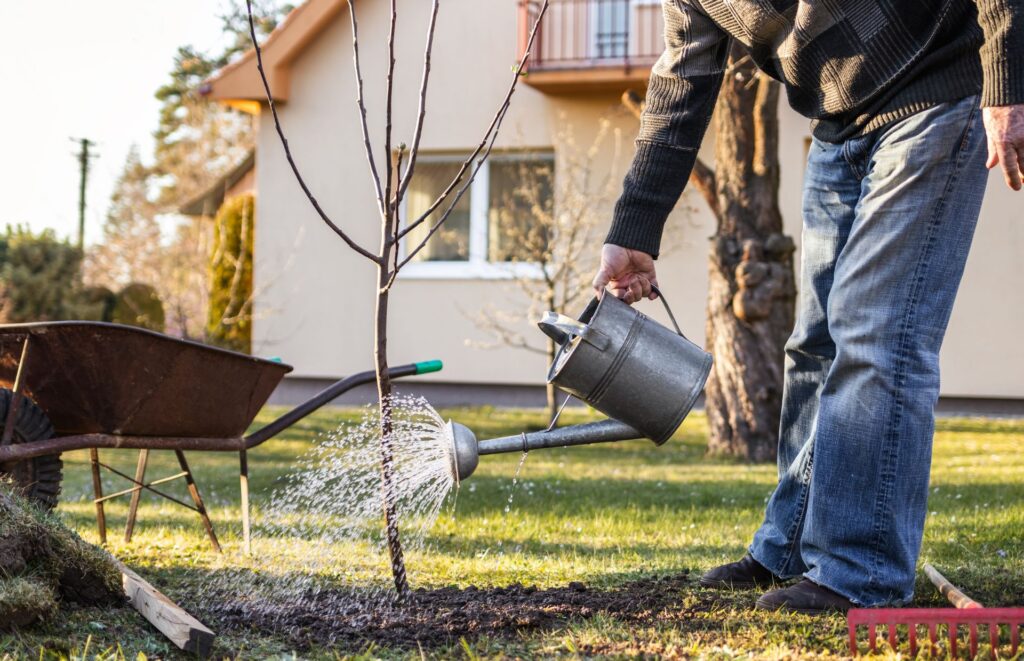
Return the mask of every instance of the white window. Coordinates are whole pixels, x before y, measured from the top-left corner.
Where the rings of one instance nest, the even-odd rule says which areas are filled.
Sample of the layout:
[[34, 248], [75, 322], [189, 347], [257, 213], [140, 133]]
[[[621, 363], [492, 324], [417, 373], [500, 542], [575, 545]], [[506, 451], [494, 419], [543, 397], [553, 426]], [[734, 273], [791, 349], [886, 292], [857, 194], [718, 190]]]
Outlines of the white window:
[[[554, 164], [553, 153], [494, 154], [484, 163], [473, 182], [442, 226], [401, 272], [404, 277], [431, 278], [506, 278], [518, 273], [530, 273], [538, 270], [530, 256], [547, 240], [544, 220], [552, 214]], [[404, 205], [403, 220], [407, 222], [419, 218], [456, 176], [464, 156], [423, 155], [419, 159]], [[406, 236], [402, 248], [404, 253], [421, 243], [432, 225], [453, 198], [449, 198], [429, 218]]]

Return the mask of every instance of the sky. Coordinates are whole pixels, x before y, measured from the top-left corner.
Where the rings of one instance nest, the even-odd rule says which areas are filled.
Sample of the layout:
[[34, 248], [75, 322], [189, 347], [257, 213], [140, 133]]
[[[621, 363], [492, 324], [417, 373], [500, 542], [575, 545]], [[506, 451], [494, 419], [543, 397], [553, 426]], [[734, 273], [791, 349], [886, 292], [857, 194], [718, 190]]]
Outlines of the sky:
[[202, 50], [220, 49], [223, 43], [218, 16], [223, 6], [222, 0], [0, 0], [0, 22], [4, 33], [0, 41], [0, 213], [0, 226], [24, 222], [37, 231], [51, 227], [62, 237], [77, 240], [79, 172], [76, 144], [70, 139], [85, 137], [97, 142], [87, 189], [86, 242], [99, 240], [110, 196], [131, 144], [137, 144], [146, 162], [150, 161], [159, 108], [154, 92], [167, 78], [178, 46], [191, 44]]

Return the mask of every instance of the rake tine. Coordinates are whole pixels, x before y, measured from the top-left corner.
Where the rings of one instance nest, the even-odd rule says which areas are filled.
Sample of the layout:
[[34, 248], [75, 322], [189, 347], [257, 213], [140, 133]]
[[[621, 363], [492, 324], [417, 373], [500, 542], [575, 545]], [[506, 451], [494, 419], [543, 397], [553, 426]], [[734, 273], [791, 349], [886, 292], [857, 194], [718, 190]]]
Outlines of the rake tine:
[[888, 634], [888, 640], [890, 647], [894, 653], [898, 650], [897, 633], [897, 626], [895, 622], [892, 621], [887, 624]]
[[930, 622], [932, 623], [928, 623], [928, 630], [930, 643], [932, 652], [934, 651], [937, 645], [937, 628], [935, 622]]
[[977, 641], [977, 625], [974, 623], [970, 623], [969, 627], [970, 633], [970, 653], [972, 658], [977, 655], [977, 650], [978, 646]]
[[916, 624], [910, 624], [908, 628], [910, 651], [911, 658], [915, 658], [917, 655], [917, 628]]
[[848, 621], [848, 629], [850, 650], [851, 656], [855, 656], [858, 654], [857, 637], [857, 626], [855, 621]]
[[999, 642], [998, 643], [999, 638], [998, 625], [992, 622], [989, 626], [989, 636], [991, 648], [991, 652], [994, 658], [995, 657]]
[[950, 647], [950, 651], [949, 656], [955, 658], [958, 653], [957, 648], [958, 624], [954, 621], [952, 621], [947, 624]]
[[872, 652], [876, 651], [876, 626], [873, 622], [868, 624], [869, 640], [869, 648]]
[[1011, 657], [1016, 654], [1019, 646], [1019, 631], [1018, 633], [1019, 626], [1019, 622], [1010, 622], [1011, 648]]

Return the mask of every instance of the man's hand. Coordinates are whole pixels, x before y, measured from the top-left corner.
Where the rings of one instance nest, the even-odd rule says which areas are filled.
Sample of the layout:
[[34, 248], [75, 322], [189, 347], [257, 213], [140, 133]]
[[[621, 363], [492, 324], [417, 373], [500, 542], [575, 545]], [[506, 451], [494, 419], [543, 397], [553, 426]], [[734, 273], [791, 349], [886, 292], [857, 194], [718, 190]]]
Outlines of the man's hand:
[[651, 285], [658, 285], [652, 256], [641, 251], [624, 248], [613, 244], [605, 244], [602, 250], [600, 267], [593, 281], [593, 287], [599, 296], [607, 286], [613, 295], [627, 303], [631, 304], [645, 298], [654, 299], [658, 296], [652, 292]]
[[1024, 104], [989, 107], [983, 108], [983, 119], [988, 141], [988, 158], [985, 166], [990, 169], [1001, 163], [1007, 185], [1015, 191], [1021, 190], [1024, 176]]

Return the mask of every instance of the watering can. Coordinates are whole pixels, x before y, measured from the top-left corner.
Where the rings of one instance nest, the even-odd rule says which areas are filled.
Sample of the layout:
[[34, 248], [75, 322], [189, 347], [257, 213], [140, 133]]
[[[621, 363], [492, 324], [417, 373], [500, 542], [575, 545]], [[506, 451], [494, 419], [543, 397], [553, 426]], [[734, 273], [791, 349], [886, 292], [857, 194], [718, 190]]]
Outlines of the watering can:
[[449, 420], [448, 433], [451, 443], [451, 467], [454, 478], [459, 481], [470, 476], [477, 467], [480, 455], [494, 454], [645, 438], [661, 446], [677, 430], [702, 391], [712, 366], [712, 356], [683, 335], [664, 296], [654, 287], [676, 330], [670, 330], [612, 295], [604, 295], [591, 301], [578, 319], [548, 311], [537, 325], [559, 346], [547, 376], [548, 381], [608, 416], [606, 420], [478, 441], [473, 432], [464, 425]]

